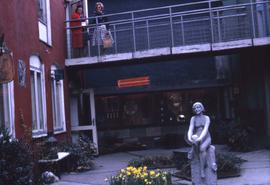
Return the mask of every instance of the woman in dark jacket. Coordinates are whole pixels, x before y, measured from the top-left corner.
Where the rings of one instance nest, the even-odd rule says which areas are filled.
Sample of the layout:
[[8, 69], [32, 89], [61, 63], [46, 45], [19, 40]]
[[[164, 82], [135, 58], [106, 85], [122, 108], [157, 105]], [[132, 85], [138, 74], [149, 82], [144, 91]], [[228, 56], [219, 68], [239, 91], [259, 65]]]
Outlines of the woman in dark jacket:
[[97, 24], [96, 29], [95, 27], [92, 39], [92, 46], [98, 45], [103, 45], [103, 42], [105, 38], [105, 36], [109, 36], [112, 41], [111, 31], [110, 33], [109, 29], [108, 18], [104, 16], [103, 9], [104, 11], [104, 7], [103, 3], [97, 1], [95, 11], [95, 16], [97, 16], [93, 22], [93, 24]]

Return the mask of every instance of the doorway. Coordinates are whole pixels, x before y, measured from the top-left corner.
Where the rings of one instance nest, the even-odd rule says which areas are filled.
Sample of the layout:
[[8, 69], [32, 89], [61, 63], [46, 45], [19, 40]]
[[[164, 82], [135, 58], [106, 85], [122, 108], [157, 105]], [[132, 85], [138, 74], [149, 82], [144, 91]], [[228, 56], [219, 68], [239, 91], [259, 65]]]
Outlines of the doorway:
[[89, 89], [89, 90], [72, 94], [71, 97], [70, 101], [71, 108], [70, 106], [71, 116], [71, 123], [72, 139], [75, 143], [79, 141], [80, 137], [86, 137], [91, 140], [96, 148], [96, 154], [98, 154], [99, 153], [98, 146], [97, 131], [96, 126], [96, 119], [95, 104], [94, 91], [93, 89]]

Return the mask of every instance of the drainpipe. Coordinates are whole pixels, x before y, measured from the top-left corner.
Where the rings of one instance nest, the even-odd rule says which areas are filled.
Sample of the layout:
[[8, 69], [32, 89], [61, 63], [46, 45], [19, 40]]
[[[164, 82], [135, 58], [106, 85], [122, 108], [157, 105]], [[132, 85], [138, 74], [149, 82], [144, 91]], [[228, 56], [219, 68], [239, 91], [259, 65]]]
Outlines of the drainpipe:
[[[66, 29], [66, 37], [67, 41], [66, 39], [67, 43], [66, 41], [67, 45], [67, 58], [70, 59], [71, 57], [71, 31], [70, 29]], [[70, 6], [70, 5], [68, 2], [65, 7], [66, 15], [66, 21], [68, 21], [70, 18], [70, 9], [71, 11]], [[70, 27], [70, 23], [71, 22], [66, 22], [66, 27]]]

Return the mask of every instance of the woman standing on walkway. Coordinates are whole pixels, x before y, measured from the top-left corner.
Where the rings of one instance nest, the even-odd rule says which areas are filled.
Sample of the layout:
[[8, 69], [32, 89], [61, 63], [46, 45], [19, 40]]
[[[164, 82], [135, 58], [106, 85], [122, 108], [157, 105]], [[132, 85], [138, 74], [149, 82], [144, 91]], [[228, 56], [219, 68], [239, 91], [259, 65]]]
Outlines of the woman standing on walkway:
[[105, 37], [109, 37], [110, 40], [111, 38], [111, 42], [113, 42], [111, 33], [109, 29], [108, 18], [105, 16], [104, 15], [103, 10], [104, 12], [104, 7], [103, 3], [99, 2], [96, 3], [95, 12], [94, 11], [96, 19], [92, 23], [97, 25], [94, 31], [92, 39], [92, 46], [99, 46], [104, 44]]
[[83, 28], [81, 24], [83, 16], [83, 9], [81, 5], [77, 5], [77, 6], [74, 12], [71, 17], [72, 21], [70, 24], [71, 25], [72, 39], [73, 57], [81, 57], [81, 56], [83, 53], [84, 44], [83, 39]]

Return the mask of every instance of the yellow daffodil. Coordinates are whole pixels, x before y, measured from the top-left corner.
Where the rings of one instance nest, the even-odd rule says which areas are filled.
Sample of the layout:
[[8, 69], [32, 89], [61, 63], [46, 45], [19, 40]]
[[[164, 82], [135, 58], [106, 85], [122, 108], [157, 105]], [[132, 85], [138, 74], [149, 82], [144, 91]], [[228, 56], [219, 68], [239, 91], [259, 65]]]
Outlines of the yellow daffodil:
[[151, 170], [150, 172], [150, 176], [155, 176], [155, 171]]
[[117, 176], [112, 176], [111, 179], [105, 178], [105, 182], [109, 182], [111, 184], [109, 185], [122, 184], [128, 184], [131, 182], [132, 184], [141, 183], [142, 180], [143, 182], [143, 184], [146, 185], [165, 185], [168, 183], [167, 174], [169, 173], [158, 170], [153, 170], [149, 171], [147, 170], [147, 166], [137, 168], [132, 166], [129, 166], [124, 169], [121, 169]]

